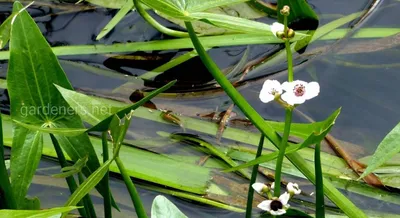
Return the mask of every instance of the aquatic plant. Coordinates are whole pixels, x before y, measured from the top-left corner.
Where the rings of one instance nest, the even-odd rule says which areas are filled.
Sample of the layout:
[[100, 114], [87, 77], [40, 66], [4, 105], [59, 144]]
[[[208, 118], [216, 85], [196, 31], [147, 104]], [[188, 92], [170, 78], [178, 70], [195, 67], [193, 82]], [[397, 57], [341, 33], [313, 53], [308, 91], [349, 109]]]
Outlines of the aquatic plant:
[[[316, 40], [342, 37], [347, 33], [347, 29], [337, 30], [340, 26], [358, 17], [361, 12], [342, 17], [315, 30], [295, 31], [288, 25], [298, 19], [307, 19], [318, 23], [318, 18], [306, 1], [279, 0], [277, 6], [267, 5], [255, 0], [249, 3], [279, 19], [271, 25], [245, 18], [212, 12], [212, 8], [238, 3], [244, 4], [245, 0], [220, 0], [206, 1], [184, 0], [146, 0], [110, 1], [90, 0], [89, 2], [120, 10], [99, 34], [97, 40], [105, 36], [133, 8], [150, 24], [160, 32], [179, 39], [107, 45], [64, 46], [51, 48], [30, 15], [18, 1], [14, 3], [13, 13], [0, 25], [1, 49], [10, 41], [9, 51], [0, 52], [0, 59], [9, 59], [7, 79], [0, 84], [9, 91], [11, 108], [10, 116], [4, 115], [0, 131], [0, 216], [48, 217], [61, 214], [62, 218], [76, 208], [83, 217], [97, 217], [89, 192], [95, 188], [104, 199], [104, 215], [112, 218], [113, 208], [120, 210], [109, 186], [109, 171], [120, 173], [138, 217], [149, 217], [132, 178], [149, 181], [145, 188], [238, 212], [246, 212], [245, 217], [252, 217], [254, 190], [266, 199], [257, 204], [258, 208], [272, 215], [311, 216], [288, 204], [289, 200], [296, 200], [295, 196], [303, 192], [297, 183], [284, 181], [281, 174], [286, 173], [307, 179], [315, 185], [316, 200], [314, 209], [316, 217], [324, 217], [326, 212], [325, 195], [349, 217], [366, 217], [365, 213], [337, 189], [347, 186], [348, 180], [352, 180], [353, 192], [395, 203], [399, 196], [356, 182], [361, 178], [377, 187], [384, 187], [383, 183], [372, 173], [399, 151], [397, 127], [384, 139], [365, 169], [353, 168], [354, 172], [347, 174], [341, 172], [346, 162], [355, 162], [345, 156], [346, 160], [321, 152], [321, 141], [327, 138], [340, 112], [339, 108], [323, 121], [304, 124], [293, 123], [292, 118], [297, 106], [317, 96], [320, 91], [319, 83], [294, 80], [294, 67], [292, 54]], [[177, 80], [170, 81], [160, 88], [146, 93], [134, 104], [126, 104], [108, 99], [93, 97], [74, 91], [55, 55], [65, 55], [150, 50], [164, 50], [176, 48], [195, 48], [163, 65], [128, 82], [136, 84], [152, 79], [160, 73], [180, 64], [198, 55], [218, 84], [240, 110], [260, 132], [254, 133], [225, 126], [234, 105], [230, 106], [220, 118], [220, 125], [180, 115], [168, 110], [157, 110], [141, 107], [173, 86]], [[265, 103], [275, 101], [285, 109], [285, 122], [266, 121], [235, 88], [246, 77], [251, 77], [254, 71], [237, 78], [238, 70], [243, 67], [248, 55], [248, 49], [238, 64], [225, 75], [205, 51], [212, 47], [261, 43], [283, 43], [286, 49], [277, 53], [270, 59], [259, 64], [256, 68], [261, 69], [283, 60], [287, 61], [288, 81], [266, 80], [259, 94], [260, 100]], [[27, 194], [42, 155], [57, 157], [62, 173], [53, 175], [54, 179], [65, 178], [71, 194], [63, 207], [41, 210], [39, 198], [28, 198]], [[153, 139], [146, 141], [125, 139], [131, 122], [139, 117], [172, 126], [177, 124], [185, 133], [174, 133], [156, 132], [164, 141]], [[156, 196], [151, 209], [151, 217], [187, 217], [164, 196]], [[200, 158], [156, 153], [148, 145], [162, 148], [172, 141], [181, 143], [207, 155]], [[247, 201], [234, 201], [245, 197], [238, 190], [236, 181], [225, 178], [214, 168], [224, 172], [236, 172], [248, 182]], [[162, 25], [148, 13], [149, 9], [181, 26], [186, 30], [174, 30]], [[259, 167], [274, 169], [274, 173], [263, 173], [276, 181], [270, 185], [257, 182]], [[11, 155], [10, 178], [3, 159], [3, 133], [5, 137], [4, 144], [12, 147]], [[221, 145], [221, 137], [253, 145], [258, 148], [226, 144]], [[211, 142], [186, 130], [216, 135], [217, 143]], [[213, 36], [210, 25], [218, 30], [228, 31], [226, 35]], [[337, 168], [329, 166], [321, 162], [321, 156], [338, 164]], [[289, 142], [289, 135], [301, 138], [298, 143]], [[209, 29], [203, 30], [198, 23], [207, 24]], [[295, 168], [286, 166], [285, 156]], [[281, 193], [281, 185], [286, 185], [287, 192]], [[213, 167], [203, 167], [206, 161]], [[381, 37], [387, 34], [377, 30]], [[82, 122], [92, 125], [86, 128]], [[86, 66], [88, 70], [100, 71]], [[314, 161], [314, 166], [309, 165], [309, 161]], [[276, 164], [269, 164], [276, 159]]]

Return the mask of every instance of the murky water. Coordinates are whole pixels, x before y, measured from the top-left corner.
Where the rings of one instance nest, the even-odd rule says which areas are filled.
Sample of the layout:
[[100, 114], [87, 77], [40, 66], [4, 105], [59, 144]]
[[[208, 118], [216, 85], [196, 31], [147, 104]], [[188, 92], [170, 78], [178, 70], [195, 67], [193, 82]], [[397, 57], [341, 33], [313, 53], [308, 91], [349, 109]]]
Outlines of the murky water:
[[[295, 78], [307, 81], [316, 80], [322, 85], [319, 97], [299, 107], [299, 110], [316, 120], [322, 120], [338, 107], [342, 107], [342, 112], [332, 133], [337, 138], [362, 146], [363, 150], [353, 154], [356, 157], [371, 154], [382, 139], [400, 120], [400, 101], [398, 101], [398, 82], [400, 78], [398, 62], [399, 53], [398, 46], [384, 51], [356, 54], [337, 54], [340, 49], [365, 39], [354, 39], [350, 37], [360, 29], [370, 27], [398, 27], [400, 5], [394, 0], [384, 0], [379, 3], [372, 13], [356, 26], [353, 32], [340, 41], [318, 42], [308, 47], [308, 51], [322, 45], [329, 44], [334, 46], [320, 55], [299, 59], [302, 63], [295, 69]], [[56, 15], [62, 10], [49, 6], [33, 6], [29, 11], [36, 21], [51, 45], [110, 44], [115, 42], [146, 41], [166, 38], [142, 20], [137, 13], [131, 13], [108, 35], [98, 42], [94, 40], [97, 34], [116, 12], [115, 10], [99, 9]], [[105, 69], [113, 70], [120, 75], [139, 75], [166, 62], [181, 51], [171, 51], [167, 52], [149, 52], [135, 53], [134, 55], [157, 57], [156, 61], [138, 61], [113, 59], [106, 55], [65, 56], [60, 59], [82, 62]], [[258, 93], [266, 75], [284, 82], [286, 75], [284, 69], [285, 63], [266, 69], [259, 72], [240, 88], [241, 92], [264, 118], [274, 120], [283, 120], [283, 111], [277, 105], [260, 103]], [[214, 84], [198, 58], [194, 58], [186, 65], [170, 70], [156, 78], [156, 82], [146, 84], [153, 88], [162, 82], [174, 78], [181, 79], [176, 90], [190, 92], [193, 86], [197, 91], [211, 86], [204, 83]], [[31, 190], [31, 194], [40, 196], [44, 207], [60, 206], [67, 198], [68, 192], [63, 179], [56, 183], [47, 175], [58, 172], [58, 168], [48, 169], [56, 163], [46, 160], [40, 166], [47, 169], [39, 171]], [[231, 102], [228, 97], [218, 92], [211, 95], [189, 98], [158, 98], [153, 101], [157, 105], [175, 105], [175, 107], [188, 108], [182, 112], [189, 116], [202, 112], [212, 112], [218, 107], [221, 111], [227, 108]], [[127, 81], [123, 79], [96, 74], [82, 68], [62, 63], [65, 70], [74, 87], [102, 92], [109, 92]], [[318, 14], [322, 15], [321, 25], [333, 20], [335, 16], [348, 14], [369, 8], [375, 1], [358, 0], [350, 2], [346, 0], [328, 1], [309, 0]], [[242, 215], [193, 203], [173, 197], [168, 197], [190, 217], [242, 217]], [[223, 70], [238, 62], [246, 49], [246, 45], [211, 49], [209, 53]], [[111, 184], [117, 200], [125, 205], [122, 210], [131, 210], [128, 196], [121, 181], [114, 177]], [[250, 60], [276, 51], [280, 46], [274, 45], [250, 46]], [[157, 123], [146, 122], [146, 126], [143, 130], [143, 125], [132, 126], [132, 131], [137, 131], [146, 137], [163, 128]], [[139, 190], [147, 208], [150, 208], [151, 202], [157, 193], [141, 189]], [[361, 207], [366, 208], [377, 203], [363, 201], [361, 197], [351, 193], [351, 198]], [[0, 3], [0, 14], [6, 15], [11, 9], [10, 3]], [[399, 210], [394, 206], [386, 203], [379, 206], [381, 210], [389, 212]], [[6, 76], [7, 62], [2, 62], [0, 71], [2, 76]], [[304, 118], [295, 115], [295, 121], [304, 122]], [[101, 199], [95, 199], [95, 203], [101, 208]], [[174, 26], [168, 22], [160, 19], [164, 25]], [[74, 5], [65, 3], [61, 5], [73, 8]], [[130, 93], [120, 96], [127, 99]], [[233, 110], [240, 114], [237, 108]], [[345, 26], [352, 26], [354, 22]], [[8, 110], [5, 104], [4, 111]]]

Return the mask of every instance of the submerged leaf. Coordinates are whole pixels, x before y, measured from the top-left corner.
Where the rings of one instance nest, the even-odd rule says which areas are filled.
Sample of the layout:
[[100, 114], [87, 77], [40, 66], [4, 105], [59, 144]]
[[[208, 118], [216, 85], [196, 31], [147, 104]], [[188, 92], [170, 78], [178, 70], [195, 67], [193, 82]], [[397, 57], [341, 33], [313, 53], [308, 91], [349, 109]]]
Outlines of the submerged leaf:
[[371, 157], [373, 158], [368, 161], [368, 166], [360, 177], [361, 178], [365, 177], [367, 175], [372, 172], [377, 168], [382, 165], [396, 154], [400, 152], [400, 146], [399, 142], [400, 138], [400, 123], [399, 123], [388, 133], [378, 146], [373, 156]]

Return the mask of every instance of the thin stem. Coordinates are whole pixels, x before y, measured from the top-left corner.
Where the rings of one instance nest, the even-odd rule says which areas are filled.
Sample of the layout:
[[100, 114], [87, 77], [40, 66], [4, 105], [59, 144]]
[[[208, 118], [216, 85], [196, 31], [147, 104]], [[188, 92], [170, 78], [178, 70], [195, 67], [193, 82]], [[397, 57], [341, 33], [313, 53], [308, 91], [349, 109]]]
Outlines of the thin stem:
[[189, 34], [185, 32], [178, 31], [170, 29], [164, 26], [159, 23], [147, 13], [148, 12], [144, 9], [139, 1], [140, 0], [133, 0], [135, 6], [139, 14], [150, 24], [156, 29], [162, 33], [164, 33], [164, 34], [176, 37], [189, 37]]
[[315, 158], [314, 162], [315, 166], [316, 184], [316, 217], [320, 218], [324, 218], [325, 216], [325, 209], [324, 198], [323, 181], [323, 177], [321, 165], [321, 159], [320, 154], [321, 150], [320, 148], [321, 146], [319, 142], [315, 147], [315, 155], [314, 153]]
[[[50, 134], [50, 137], [52, 141], [55, 151], [56, 151], [58, 160], [61, 167], [62, 168], [66, 167], [69, 165], [68, 164], [65, 157], [63, 152], [58, 142], [58, 141], [53, 134]], [[74, 193], [78, 186], [73, 176], [70, 176], [65, 178], [69, 188], [71, 194]], [[81, 208], [78, 209], [78, 210], [81, 216], [86, 217], [87, 217], [87, 213], [85, 207]], [[78, 204], [78, 206], [83, 206], [83, 204], [81, 200]]]
[[285, 126], [283, 135], [282, 140], [279, 147], [279, 153], [276, 164], [275, 175], [275, 181], [274, 196], [278, 197], [280, 195], [281, 179], [281, 178], [283, 159], [285, 155], [285, 151], [287, 146], [287, 142], [289, 137], [290, 130], [292, 119], [292, 110], [290, 109], [286, 109], [285, 112]]
[[[111, 194], [109, 188], [107, 188], [104, 192], [104, 216], [108, 218], [111, 218], [112, 216]], [[107, 133], [105, 130], [102, 134], [102, 147], [103, 163], [107, 162], [109, 158], [109, 154], [107, 137]], [[107, 187], [109, 187], [109, 172], [108, 169], [104, 177], [105, 185]]]
[[119, 157], [115, 157], [115, 161], [117, 164], [117, 165], [129, 192], [131, 199], [135, 208], [137, 214], [139, 218], [147, 218], [147, 215], [139, 195], [136, 189], [134, 184], [131, 179], [124, 166], [123, 163]]
[[[252, 122], [268, 140], [272, 142], [275, 147], [279, 148], [281, 138], [271, 126], [265, 122], [264, 118], [259, 115], [255, 110], [226, 78], [206, 52], [195, 33], [193, 28], [190, 22], [184, 22], [187, 28], [194, 47], [195, 47], [200, 57], [204, 64], [215, 79], [228, 95], [240, 109]], [[324, 186], [324, 190], [326, 195], [340, 208], [350, 217], [355, 217], [359, 218], [363, 217], [367, 217], [363, 211], [358, 208], [340, 192], [329, 181], [325, 181]], [[299, 154], [295, 152], [286, 155], [287, 157], [299, 171], [305, 175], [311, 182], [315, 183], [314, 169]]]
[[[94, 208], [94, 207], [93, 203], [89, 194], [88, 194], [84, 196], [82, 200], [83, 200], [84, 208], [85, 208], [87, 213], [87, 217], [94, 218], [96, 218], [97, 217], [96, 212]], [[82, 184], [84, 182], [84, 178], [82, 173], [80, 172], [78, 172], [78, 178], [79, 184]]]
[[[252, 188], [252, 184], [255, 183], [257, 177], [258, 171], [258, 164], [257, 164], [253, 166], [252, 171], [251, 177], [249, 185], [248, 197], [247, 199], [246, 214], [246, 218], [251, 218], [252, 213], [252, 209], [254, 193], [254, 189]], [[265, 136], [262, 134], [261, 135], [257, 151], [255, 159], [261, 156], [263, 148], [264, 140]]]
[[287, 56], [288, 72], [288, 82], [292, 82], [294, 79], [293, 64], [293, 60], [292, 53], [290, 45], [290, 40], [287, 39], [288, 29], [288, 20], [287, 16], [284, 16], [284, 33], [286, 34], [285, 45], [286, 52]]

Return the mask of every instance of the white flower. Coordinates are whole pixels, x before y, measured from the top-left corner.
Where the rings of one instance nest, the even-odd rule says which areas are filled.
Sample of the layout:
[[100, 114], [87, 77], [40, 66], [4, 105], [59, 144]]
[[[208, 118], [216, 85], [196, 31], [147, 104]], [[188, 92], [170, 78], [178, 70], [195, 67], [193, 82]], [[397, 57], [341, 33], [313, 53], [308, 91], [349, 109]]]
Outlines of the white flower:
[[263, 85], [262, 89], [259, 96], [260, 100], [264, 103], [267, 103], [273, 100], [274, 100], [275, 96], [280, 94], [283, 92], [282, 89], [281, 84], [276, 80], [266, 80]]
[[282, 84], [282, 88], [286, 91], [281, 97], [284, 101], [290, 105], [301, 104], [305, 102], [305, 101], [315, 97], [319, 94], [320, 90], [320, 85], [316, 82], [312, 82], [308, 83], [300, 80], [295, 80], [297, 81], [289, 82], [285, 82]]
[[284, 25], [280, 23], [276, 22], [274, 22], [270, 27], [271, 31], [276, 38], [277, 36], [277, 32], [283, 32], [284, 30]]
[[295, 195], [297, 195], [301, 193], [301, 189], [299, 187], [297, 183], [295, 183], [289, 182], [287, 185], [287, 190], [290, 194]]
[[265, 193], [269, 191], [269, 187], [266, 185], [262, 183], [254, 183], [253, 185], [252, 183], [252, 188], [258, 193], [260, 194]]
[[287, 210], [290, 206], [288, 203], [288, 202], [290, 198], [290, 194], [286, 192], [279, 197], [280, 198], [275, 198], [271, 200], [266, 200], [261, 202], [257, 207], [265, 211], [267, 211], [272, 215], [281, 215], [286, 213], [286, 208]]

